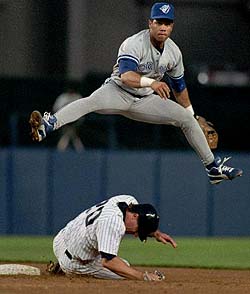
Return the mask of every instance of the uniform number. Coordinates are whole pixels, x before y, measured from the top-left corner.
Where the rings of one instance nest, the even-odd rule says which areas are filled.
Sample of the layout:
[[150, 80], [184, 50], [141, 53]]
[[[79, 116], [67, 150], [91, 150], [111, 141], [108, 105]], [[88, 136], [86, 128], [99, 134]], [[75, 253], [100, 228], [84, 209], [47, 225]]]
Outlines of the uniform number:
[[105, 202], [106, 204], [108, 200], [106, 200], [100, 203], [95, 206], [96, 209], [89, 214], [87, 215], [85, 223], [86, 227], [89, 225], [93, 224], [95, 220], [99, 217], [101, 213], [103, 208], [104, 208]]

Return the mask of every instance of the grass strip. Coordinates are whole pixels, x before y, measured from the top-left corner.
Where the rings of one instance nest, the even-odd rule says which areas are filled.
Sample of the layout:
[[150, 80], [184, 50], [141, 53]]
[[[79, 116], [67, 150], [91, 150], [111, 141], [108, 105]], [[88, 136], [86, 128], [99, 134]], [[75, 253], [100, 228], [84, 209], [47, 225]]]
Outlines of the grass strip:
[[[169, 244], [165, 245], [159, 243], [154, 240], [149, 238], [147, 242], [143, 243], [134, 238], [124, 238], [120, 246], [119, 255], [127, 260], [133, 265], [150, 266], [208, 268], [235, 269], [250, 269], [250, 238], [176, 238], [178, 246], [177, 249], [173, 249]], [[52, 248], [53, 237], [49, 236], [40, 237], [26, 236], [0, 236], [0, 262], [38, 262], [45, 263], [51, 260], [55, 260]]]

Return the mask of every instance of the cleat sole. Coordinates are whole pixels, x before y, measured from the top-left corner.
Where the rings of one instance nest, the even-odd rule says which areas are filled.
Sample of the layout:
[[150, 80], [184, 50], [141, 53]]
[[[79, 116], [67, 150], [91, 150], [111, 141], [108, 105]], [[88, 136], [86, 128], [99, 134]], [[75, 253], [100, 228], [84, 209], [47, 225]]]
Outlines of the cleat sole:
[[42, 121], [42, 116], [40, 112], [38, 111], [33, 111], [30, 116], [29, 123], [31, 127], [31, 132], [30, 134], [33, 141], [37, 141], [37, 142], [41, 141], [38, 131], [38, 130], [41, 125]]
[[240, 170], [229, 180], [232, 180], [237, 177], [239, 177], [243, 175], [243, 171], [241, 170]]
[[220, 183], [225, 180], [231, 180], [231, 181], [236, 178], [239, 177], [241, 177], [243, 175], [243, 171], [241, 170], [240, 170], [232, 176], [230, 177], [225, 176], [221, 175], [217, 177], [221, 177], [218, 179], [217, 180], [215, 176], [214, 179], [210, 179], [210, 183], [213, 185], [219, 184]]

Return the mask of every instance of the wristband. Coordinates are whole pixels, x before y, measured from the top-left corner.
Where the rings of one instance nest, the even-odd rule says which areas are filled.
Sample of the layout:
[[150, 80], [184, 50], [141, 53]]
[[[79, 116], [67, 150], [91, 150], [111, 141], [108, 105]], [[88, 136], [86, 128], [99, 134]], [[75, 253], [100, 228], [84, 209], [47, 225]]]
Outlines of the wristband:
[[191, 112], [194, 117], [195, 112], [194, 114], [194, 111], [192, 105], [188, 105], [190, 106], [186, 107], [187, 110]]
[[142, 76], [140, 79], [140, 86], [143, 87], [150, 87], [151, 85], [155, 80], [147, 77]]

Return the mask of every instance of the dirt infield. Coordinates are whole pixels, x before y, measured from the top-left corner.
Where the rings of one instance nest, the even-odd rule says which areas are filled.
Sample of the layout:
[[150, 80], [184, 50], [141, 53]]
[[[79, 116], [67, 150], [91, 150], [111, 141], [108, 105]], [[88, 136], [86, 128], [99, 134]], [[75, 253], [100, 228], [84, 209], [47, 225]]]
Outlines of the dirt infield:
[[244, 270], [240, 271], [234, 270], [216, 270], [194, 269], [168, 268], [160, 268], [166, 275], [166, 280], [162, 282], [154, 282], [132, 281], [124, 280], [120, 281], [100, 280], [92, 278], [80, 277], [52, 276], [47, 274], [45, 270], [46, 265], [32, 265], [41, 268], [41, 276], [0, 276], [0, 294], [14, 294], [18, 293], [29, 294], [65, 294], [63, 293], [77, 294], [90, 293], [101, 294], [113, 293], [118, 294], [139, 293], [143, 294], [148, 293], [183, 294], [191, 294], [196, 293], [207, 294], [250, 293], [250, 270]]

